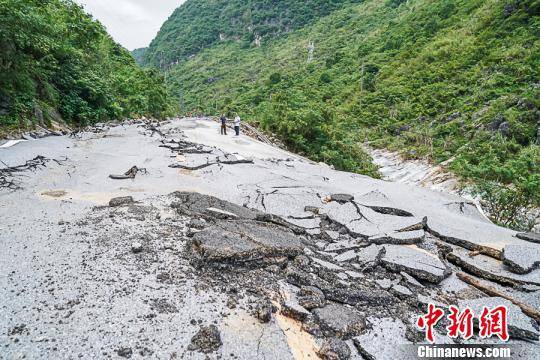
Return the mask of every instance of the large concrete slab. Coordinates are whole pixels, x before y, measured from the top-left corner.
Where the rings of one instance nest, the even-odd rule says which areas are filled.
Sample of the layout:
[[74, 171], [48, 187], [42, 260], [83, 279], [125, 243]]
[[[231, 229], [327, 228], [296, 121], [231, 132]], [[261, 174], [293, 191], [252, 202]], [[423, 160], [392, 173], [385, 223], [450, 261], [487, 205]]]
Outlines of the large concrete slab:
[[447, 255], [447, 259], [459, 266], [468, 272], [477, 276], [506, 285], [516, 286], [526, 284], [540, 285], [540, 268], [525, 274], [518, 274], [514, 272], [501, 261], [485, 255], [479, 254], [472, 254], [468, 251], [461, 248], [455, 248], [451, 253]]
[[381, 261], [384, 266], [396, 272], [403, 271], [416, 278], [434, 283], [439, 283], [448, 276], [450, 275], [451, 271], [437, 256], [415, 246], [385, 245], [384, 247], [386, 251]]
[[529, 273], [540, 266], [540, 248], [531, 246], [527, 246], [511, 244], [505, 246], [503, 250], [503, 263], [509, 267], [511, 271], [516, 273], [523, 274]]
[[299, 239], [290, 231], [276, 225], [247, 220], [245, 221], [221, 221], [210, 227], [194, 234], [191, 245], [191, 251], [205, 264], [225, 262], [250, 262], [257, 261], [263, 265], [265, 258], [276, 257], [294, 257], [302, 253], [303, 248]]

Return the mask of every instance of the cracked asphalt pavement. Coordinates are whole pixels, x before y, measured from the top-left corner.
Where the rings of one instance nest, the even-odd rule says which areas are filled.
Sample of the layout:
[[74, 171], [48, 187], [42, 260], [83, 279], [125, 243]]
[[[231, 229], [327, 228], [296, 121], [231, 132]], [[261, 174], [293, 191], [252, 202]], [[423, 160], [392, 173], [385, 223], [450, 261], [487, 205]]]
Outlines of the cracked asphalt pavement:
[[[339, 171], [246, 137], [220, 136], [218, 124], [204, 118], [186, 118], [157, 123], [137, 121], [95, 126], [69, 136], [49, 137], [0, 149], [0, 247], [0, 359], [92, 359], [113, 358], [196, 359], [219, 358], [242, 359], [367, 359], [416, 358], [411, 345], [426, 342], [414, 322], [425, 313], [428, 303], [477, 307], [481, 304], [508, 304], [514, 358], [533, 359], [540, 353], [539, 326], [534, 310], [540, 308], [540, 245], [533, 237], [495, 226], [458, 196]], [[436, 338], [447, 343], [490, 343], [476, 336], [466, 341], [446, 338], [444, 320], [436, 328]], [[463, 272], [507, 298], [495, 297], [463, 281], [456, 275]]]

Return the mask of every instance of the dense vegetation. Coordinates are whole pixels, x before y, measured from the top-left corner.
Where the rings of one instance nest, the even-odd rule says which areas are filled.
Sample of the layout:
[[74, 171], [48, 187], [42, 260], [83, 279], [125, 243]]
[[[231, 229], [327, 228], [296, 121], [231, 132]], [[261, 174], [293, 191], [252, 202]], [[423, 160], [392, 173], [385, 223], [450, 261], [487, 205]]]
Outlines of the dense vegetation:
[[129, 53], [109, 37], [103, 27], [84, 12], [79, 6], [68, 0], [0, 0], [0, 130], [28, 126], [33, 120], [46, 123], [56, 119], [83, 124], [117, 118], [141, 116], [164, 116], [169, 110], [170, 101], [163, 82], [163, 76], [157, 70], [140, 68]]
[[[169, 86], [180, 98], [184, 111], [194, 110], [208, 114], [216, 114], [223, 109], [237, 112], [247, 120], [256, 122], [278, 135], [294, 150], [345, 169], [374, 175], [376, 171], [361, 148], [362, 143], [399, 151], [409, 158], [427, 158], [436, 163], [446, 162], [447, 166], [486, 199], [495, 219], [500, 223], [517, 228], [527, 228], [526, 211], [540, 204], [540, 140], [538, 131], [540, 115], [540, 0], [367, 0], [360, 4], [354, 3], [341, 4], [344, 8], [309, 17], [297, 30], [264, 39], [259, 47], [254, 41], [249, 47], [244, 40], [217, 41], [216, 29], [206, 27], [221, 22], [203, 12], [184, 18], [189, 9], [207, 8], [220, 1], [189, 0], [171, 18], [153, 44], [154, 53], [171, 48], [170, 56], [200, 53], [180, 62], [168, 72]], [[173, 42], [196, 33], [203, 42]], [[274, 14], [267, 14], [265, 18], [276, 18], [282, 2], [276, 1]]]
[[299, 28], [348, 4], [362, 1], [360, 0], [289, 0], [285, 1], [267, 0], [229, 0], [195, 1], [191, 0], [177, 9], [165, 24], [151, 44], [144, 57], [145, 63], [165, 68], [171, 64], [189, 57], [210, 46], [226, 39], [238, 41], [246, 48], [257, 38], [264, 39]]
[[141, 64], [143, 63], [143, 59], [146, 52], [147, 48], [139, 48], [131, 51], [131, 54], [135, 59], [137, 63]]

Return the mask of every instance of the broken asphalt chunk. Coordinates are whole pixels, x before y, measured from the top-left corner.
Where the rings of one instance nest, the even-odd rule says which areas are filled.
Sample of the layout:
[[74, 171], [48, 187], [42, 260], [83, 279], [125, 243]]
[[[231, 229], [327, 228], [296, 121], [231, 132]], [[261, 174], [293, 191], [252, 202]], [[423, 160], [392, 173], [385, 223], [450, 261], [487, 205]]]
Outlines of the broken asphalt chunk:
[[341, 266], [333, 264], [333, 263], [319, 259], [320, 258], [311, 257], [313, 258], [311, 258], [315, 266], [321, 267], [326, 269], [330, 271], [342, 271], [344, 270]]
[[[401, 320], [389, 318], [375, 319], [370, 319], [373, 325], [372, 329], [367, 330], [360, 335], [353, 338], [353, 342], [357, 349], [363, 358], [370, 360], [405, 359], [402, 345], [411, 343], [406, 338], [406, 328]], [[411, 358], [416, 360], [416, 355]]]
[[485, 255], [479, 254], [473, 256], [467, 251], [461, 248], [455, 248], [452, 252], [446, 255], [447, 260], [469, 273], [488, 280], [515, 287], [528, 284], [536, 285], [540, 285], [540, 268], [525, 274], [518, 274], [508, 270], [507, 266], [501, 261]]
[[354, 196], [349, 194], [333, 194], [329, 196], [329, 200], [332, 201], [334, 201], [342, 204], [348, 202], [352, 201], [354, 200]]
[[519, 274], [525, 274], [529, 273], [540, 265], [540, 246], [527, 246], [510, 244], [505, 246], [503, 250], [503, 263], [509, 267], [512, 272]]
[[303, 248], [299, 239], [289, 230], [275, 225], [254, 221], [247, 220], [243, 221], [221, 221], [214, 225], [194, 234], [191, 240], [190, 249], [193, 255], [204, 265], [211, 263], [244, 263], [280, 257], [292, 258], [301, 254]]
[[465, 224], [461, 226], [451, 221], [447, 223], [439, 221], [438, 222], [429, 220], [425, 227], [428, 232], [445, 242], [473, 251], [477, 251], [488, 256], [498, 259], [501, 259], [501, 251], [498, 247], [501, 245], [494, 243], [495, 241], [491, 238], [492, 236], [501, 237], [501, 234], [499, 234], [500, 228], [497, 228], [493, 225], [489, 224], [480, 231]]
[[273, 307], [272, 303], [268, 300], [264, 299], [257, 302], [254, 313], [255, 317], [262, 323], [268, 323], [271, 319], [272, 317]]
[[323, 360], [346, 360], [350, 359], [351, 355], [351, 351], [348, 345], [342, 340], [335, 338], [325, 339], [317, 353]]
[[[175, 192], [171, 194], [179, 200], [171, 205], [178, 213], [189, 216], [198, 215], [204, 215], [219, 218], [223, 217], [224, 214], [233, 214], [242, 219], [255, 219], [258, 213], [258, 212], [209, 195], [192, 192]], [[220, 211], [220, 215], [216, 213]]]
[[380, 260], [384, 254], [385, 250], [384, 246], [375, 245], [371, 245], [361, 250], [357, 254], [357, 259], [359, 263], [363, 265], [370, 264], [377, 265]]
[[408, 284], [418, 287], [422, 287], [424, 286], [420, 283], [413, 277], [406, 273], [402, 271], [400, 274], [405, 280]]
[[[326, 300], [323, 291], [318, 288], [314, 286], [302, 286], [298, 294], [299, 303], [304, 307], [309, 310], [316, 308], [322, 307], [326, 304]], [[325, 286], [326, 284], [321, 283], [322, 286]]]
[[540, 234], [538, 233], [534, 233], [528, 232], [530, 233], [520, 233], [516, 234], [516, 237], [523, 240], [535, 243], [539, 243], [540, 245]]
[[334, 259], [335, 261], [340, 262], [345, 262], [350, 261], [356, 258], [357, 256], [356, 252], [354, 250], [350, 250], [336, 256]]
[[285, 316], [302, 322], [306, 320], [311, 314], [307, 309], [294, 300], [286, 300], [281, 306], [280, 312]]
[[369, 238], [368, 242], [375, 244], [385, 244], [406, 245], [410, 245], [419, 243], [423, 241], [425, 237], [424, 230], [416, 230], [414, 231], [394, 232], [389, 234], [379, 235], [374, 236]]
[[315, 274], [303, 271], [298, 268], [293, 266], [288, 266], [286, 272], [286, 276], [287, 282], [298, 287], [314, 285], [324, 280], [319, 279]]
[[316, 320], [319, 324], [325, 336], [336, 336], [343, 339], [348, 339], [361, 333], [365, 329], [366, 325], [364, 317], [357, 311], [353, 308], [344, 305], [336, 304], [331, 304], [321, 308], [315, 309], [313, 312]]
[[323, 294], [322, 293], [320, 294], [316, 294], [301, 296], [298, 297], [298, 303], [303, 307], [308, 310], [311, 310], [316, 308], [323, 307], [325, 304], [325, 299]]
[[387, 245], [385, 247], [386, 252], [381, 259], [382, 265], [392, 271], [398, 272], [403, 271], [416, 278], [434, 283], [439, 283], [451, 274], [451, 271], [437, 256], [415, 246]]
[[400, 298], [406, 298], [412, 296], [412, 292], [406, 287], [398, 284], [392, 286], [391, 291], [392, 292], [397, 296]]

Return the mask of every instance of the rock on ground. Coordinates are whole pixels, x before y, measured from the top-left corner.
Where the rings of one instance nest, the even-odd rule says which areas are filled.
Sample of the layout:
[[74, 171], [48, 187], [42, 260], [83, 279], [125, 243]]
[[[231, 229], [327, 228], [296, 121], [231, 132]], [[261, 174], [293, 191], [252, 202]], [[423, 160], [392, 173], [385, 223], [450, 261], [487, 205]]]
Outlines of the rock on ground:
[[215, 325], [210, 325], [201, 327], [199, 331], [194, 335], [188, 348], [188, 350], [192, 351], [196, 351], [204, 353], [209, 353], [217, 351], [221, 347], [222, 343], [220, 333], [218, 329]]
[[335, 338], [331, 338], [324, 341], [321, 347], [318, 352], [318, 355], [324, 360], [346, 360], [350, 359], [351, 355], [351, 351], [347, 343], [342, 340]]
[[128, 196], [124, 197], [120, 197], [112, 198], [109, 202], [109, 206], [112, 207], [117, 207], [122, 206], [129, 205], [134, 203], [134, 200], [132, 196]]

